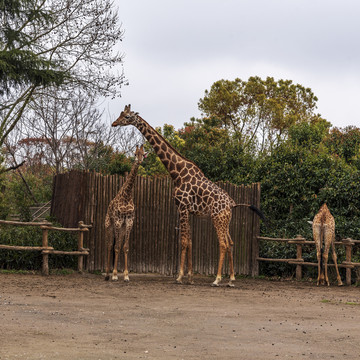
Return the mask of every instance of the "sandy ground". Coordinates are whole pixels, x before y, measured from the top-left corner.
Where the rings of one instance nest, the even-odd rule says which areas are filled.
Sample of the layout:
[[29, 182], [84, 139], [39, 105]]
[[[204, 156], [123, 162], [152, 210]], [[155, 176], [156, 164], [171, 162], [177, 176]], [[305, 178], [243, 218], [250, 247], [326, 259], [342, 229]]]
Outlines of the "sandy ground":
[[156, 275], [142, 275], [130, 274], [130, 283], [118, 282], [105, 282], [103, 276], [90, 274], [56, 275], [45, 277], [37, 275], [0, 274], [0, 359], [236, 359], [360, 359], [360, 288], [350, 287], [317, 287], [311, 283], [288, 281], [271, 281], [255, 279], [237, 279], [235, 288], [226, 288], [226, 281], [219, 289], [209, 286], [214, 278], [195, 276], [195, 285], [176, 285], [173, 278]]

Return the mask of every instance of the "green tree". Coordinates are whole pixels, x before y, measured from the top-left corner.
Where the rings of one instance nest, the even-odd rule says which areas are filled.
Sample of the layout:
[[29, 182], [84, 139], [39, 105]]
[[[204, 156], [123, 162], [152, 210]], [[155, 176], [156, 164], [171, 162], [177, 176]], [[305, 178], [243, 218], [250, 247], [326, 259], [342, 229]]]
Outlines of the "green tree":
[[298, 84], [293, 84], [291, 80], [283, 80], [275, 81], [271, 76], [263, 80], [259, 77], [250, 77], [247, 82], [237, 78], [233, 81], [227, 80], [219, 80], [212, 85], [210, 91], [206, 90], [205, 95], [199, 102], [199, 108], [206, 117], [217, 117], [221, 122], [222, 126], [232, 132], [245, 149], [255, 144], [260, 152], [271, 151], [278, 143], [287, 138], [289, 129], [292, 125], [304, 122], [313, 122], [321, 117], [315, 113], [317, 99], [311, 90]]
[[224, 180], [234, 183], [240, 183], [246, 181], [248, 167], [253, 165], [254, 158], [250, 152], [246, 153], [240, 143], [232, 136], [228, 130], [221, 126], [222, 124], [220, 120], [216, 118], [206, 118], [198, 119], [192, 118], [190, 122], [184, 124], [184, 128], [179, 131], [179, 134], [184, 141], [182, 154], [189, 159], [195, 162], [208, 178], [214, 181]]
[[271, 225], [268, 230], [271, 235], [280, 236], [294, 236], [299, 233], [311, 238], [311, 227], [307, 225], [307, 220], [311, 220], [323, 203], [326, 201], [336, 219], [338, 236], [360, 235], [359, 230], [355, 230], [360, 221], [360, 185], [359, 181], [360, 173], [356, 167], [347, 163], [345, 159], [331, 153], [326, 143], [329, 132], [326, 122], [319, 122], [312, 124], [298, 124], [289, 129], [289, 139], [274, 150], [272, 154], [261, 159], [253, 173], [253, 181], [260, 181], [262, 188], [262, 208], [269, 217]]
[[349, 163], [354, 162], [358, 164], [360, 163], [360, 128], [353, 126], [348, 126], [343, 129], [339, 128], [332, 128], [325, 142], [331, 153], [338, 156], [342, 158]]

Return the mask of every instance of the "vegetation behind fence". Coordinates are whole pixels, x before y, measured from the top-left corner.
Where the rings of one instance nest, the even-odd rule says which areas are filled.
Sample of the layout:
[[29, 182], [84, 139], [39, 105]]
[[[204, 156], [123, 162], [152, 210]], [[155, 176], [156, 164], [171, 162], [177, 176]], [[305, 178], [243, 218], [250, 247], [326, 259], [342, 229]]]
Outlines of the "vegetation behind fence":
[[[171, 179], [166, 177], [142, 177], [138, 176], [135, 182], [134, 191], [134, 201], [136, 208], [136, 215], [130, 240], [129, 261], [129, 270], [137, 273], [154, 272], [170, 275], [178, 272], [180, 245], [179, 222], [177, 211], [173, 198], [173, 187]], [[81, 220], [94, 226], [86, 236], [84, 246], [90, 249], [90, 254], [87, 258], [87, 269], [91, 271], [105, 269], [105, 252], [104, 221], [108, 205], [124, 182], [124, 178], [117, 175], [103, 175], [93, 172], [70, 171], [72, 172], [57, 175], [54, 180], [53, 198], [51, 208], [51, 213], [64, 227], [73, 227]], [[245, 274], [257, 274], [258, 268], [257, 253], [255, 237], [259, 235], [259, 217], [246, 207], [238, 207], [233, 210], [233, 216], [230, 228], [230, 233], [234, 242], [234, 265], [236, 273]], [[218, 256], [218, 241], [210, 218], [192, 217], [191, 222], [193, 245], [193, 271], [203, 274], [213, 274], [217, 272]], [[232, 198], [238, 203], [246, 203], [260, 207], [260, 184], [256, 183], [249, 186], [237, 186], [227, 183], [219, 182], [219, 186], [227, 191]], [[123, 266], [123, 256], [120, 255], [120, 270]]]

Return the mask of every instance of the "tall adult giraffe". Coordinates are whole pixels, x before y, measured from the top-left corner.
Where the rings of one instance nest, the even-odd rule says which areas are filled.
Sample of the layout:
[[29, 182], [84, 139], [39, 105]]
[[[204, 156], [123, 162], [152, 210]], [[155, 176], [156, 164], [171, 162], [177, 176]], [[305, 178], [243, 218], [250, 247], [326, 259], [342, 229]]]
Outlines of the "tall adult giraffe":
[[339, 272], [337, 264], [337, 257], [335, 249], [335, 220], [325, 202], [320, 208], [319, 212], [315, 216], [312, 223], [314, 241], [316, 246], [318, 263], [318, 274], [317, 285], [321, 284], [325, 282], [329, 287], [330, 283], [328, 277], [327, 265], [328, 263], [328, 255], [330, 247], [331, 245], [332, 249], [332, 256], [336, 271], [337, 275], [337, 281], [339, 286], [343, 285]]
[[118, 119], [113, 122], [112, 126], [120, 126], [133, 125], [140, 131], [152, 146], [160, 159], [167, 169], [174, 183], [174, 198], [179, 211], [181, 238], [181, 258], [179, 274], [176, 281], [181, 284], [184, 273], [185, 260], [187, 252], [188, 276], [188, 281], [192, 283], [193, 272], [192, 267], [192, 243], [190, 232], [189, 214], [192, 213], [196, 215], [210, 215], [218, 236], [220, 251], [217, 275], [215, 280], [212, 286], [218, 286], [221, 280], [222, 268], [224, 259], [226, 252], [228, 253], [230, 272], [230, 277], [229, 286], [234, 286], [232, 282], [235, 280], [233, 264], [233, 242], [229, 233], [229, 226], [233, 208], [237, 206], [248, 206], [260, 216], [264, 217], [259, 210], [254, 206], [246, 204], [236, 204], [232, 198], [223, 190], [208, 179], [198, 167], [191, 161], [185, 158], [176, 150], [157, 132], [142, 118], [136, 113], [132, 111], [129, 104], [121, 113]]
[[124, 259], [124, 281], [129, 281], [128, 270], [128, 263], [127, 258], [129, 247], [129, 239], [133, 224], [135, 213], [135, 209], [132, 194], [132, 190], [139, 166], [143, 161], [145, 154], [143, 146], [136, 148], [135, 155], [135, 161], [130, 172], [121, 188], [108, 207], [105, 219], [105, 235], [107, 251], [106, 273], [105, 280], [109, 280], [111, 251], [112, 251], [114, 245], [114, 250], [115, 252], [112, 278], [113, 282], [118, 280], [117, 271], [118, 257], [123, 243]]

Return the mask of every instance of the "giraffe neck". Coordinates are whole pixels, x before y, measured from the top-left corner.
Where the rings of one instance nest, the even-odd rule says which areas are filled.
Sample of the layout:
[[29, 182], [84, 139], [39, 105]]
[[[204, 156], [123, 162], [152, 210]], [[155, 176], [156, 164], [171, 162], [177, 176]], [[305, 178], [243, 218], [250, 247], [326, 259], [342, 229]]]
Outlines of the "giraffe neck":
[[138, 121], [136, 125], [135, 125], [153, 147], [157, 155], [160, 159], [168, 171], [174, 182], [177, 183], [182, 179], [181, 171], [186, 167], [188, 169], [193, 169], [193, 173], [199, 175], [204, 176], [201, 170], [191, 161], [185, 158], [177, 152], [167, 140], [154, 129], [143, 119], [138, 115]]
[[132, 189], [134, 184], [137, 173], [140, 163], [140, 162], [136, 159], [129, 174], [126, 178], [126, 180], [119, 192], [119, 196], [120, 195], [125, 199], [129, 199], [131, 196]]

